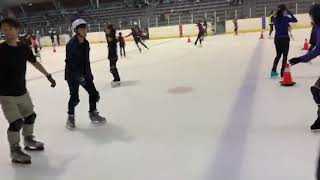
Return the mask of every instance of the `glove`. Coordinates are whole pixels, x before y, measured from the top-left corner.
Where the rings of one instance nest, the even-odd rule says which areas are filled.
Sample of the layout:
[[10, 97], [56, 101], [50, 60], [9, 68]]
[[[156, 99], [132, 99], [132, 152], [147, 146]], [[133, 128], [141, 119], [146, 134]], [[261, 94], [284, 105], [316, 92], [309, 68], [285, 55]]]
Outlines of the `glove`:
[[48, 80], [51, 84], [51, 86], [53, 89], [56, 85], [56, 81], [53, 79], [51, 74], [50, 74], [46, 76]]
[[289, 62], [292, 66], [297, 64], [301, 62], [301, 58], [297, 57], [295, 58], [293, 58], [289, 60]]

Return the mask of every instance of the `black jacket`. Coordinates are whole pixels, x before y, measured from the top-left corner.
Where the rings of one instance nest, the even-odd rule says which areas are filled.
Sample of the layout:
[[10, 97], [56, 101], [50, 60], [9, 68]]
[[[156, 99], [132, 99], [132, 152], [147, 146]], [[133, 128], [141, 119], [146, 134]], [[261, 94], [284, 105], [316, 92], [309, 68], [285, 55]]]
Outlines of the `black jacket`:
[[68, 43], [66, 46], [66, 58], [65, 63], [66, 61], [65, 72], [65, 80], [70, 81], [79, 81], [81, 76], [87, 80], [93, 80], [93, 77], [90, 64], [89, 52], [90, 50], [89, 43], [85, 38], [84, 43], [84, 53], [79, 42], [76, 36], [74, 36]]
[[114, 29], [112, 29], [110, 33], [111, 34], [106, 34], [107, 41], [108, 45], [108, 59], [112, 60], [118, 58], [117, 51], [117, 43], [118, 41], [116, 37], [116, 30]]
[[311, 36], [310, 34], [310, 39], [309, 43], [313, 45], [316, 45], [317, 41], [317, 30], [316, 26], [313, 26], [312, 29]]

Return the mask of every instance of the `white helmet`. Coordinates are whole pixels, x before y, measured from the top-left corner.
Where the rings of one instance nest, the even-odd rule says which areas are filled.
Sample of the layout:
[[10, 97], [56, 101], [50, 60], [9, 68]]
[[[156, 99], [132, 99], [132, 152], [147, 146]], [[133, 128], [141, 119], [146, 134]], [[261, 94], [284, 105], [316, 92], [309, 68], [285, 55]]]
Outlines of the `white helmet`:
[[84, 24], [87, 25], [87, 22], [85, 20], [81, 19], [78, 19], [73, 22], [71, 27], [74, 32], [76, 32], [76, 28], [79, 26]]

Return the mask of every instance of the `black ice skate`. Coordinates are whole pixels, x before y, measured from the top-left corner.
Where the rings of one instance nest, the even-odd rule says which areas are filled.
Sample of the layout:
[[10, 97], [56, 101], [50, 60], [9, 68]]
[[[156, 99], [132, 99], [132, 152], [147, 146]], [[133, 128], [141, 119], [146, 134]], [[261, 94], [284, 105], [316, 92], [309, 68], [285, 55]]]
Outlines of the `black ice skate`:
[[99, 113], [100, 112], [94, 111], [93, 112], [89, 112], [90, 120], [94, 123], [105, 124], [107, 122], [105, 117], [100, 116]]
[[43, 151], [44, 149], [44, 143], [36, 141], [34, 138], [34, 136], [26, 136], [25, 138], [24, 136], [24, 140], [25, 150], [30, 151]]
[[69, 129], [75, 129], [76, 128], [75, 121], [75, 116], [73, 115], [69, 115], [66, 123], [66, 127]]
[[26, 154], [22, 151], [20, 146], [18, 145], [10, 147], [11, 151], [11, 155], [12, 163], [21, 164], [31, 164], [31, 157], [27, 154]]
[[318, 118], [311, 127], [311, 130], [314, 131], [319, 131], [320, 129], [320, 121]]

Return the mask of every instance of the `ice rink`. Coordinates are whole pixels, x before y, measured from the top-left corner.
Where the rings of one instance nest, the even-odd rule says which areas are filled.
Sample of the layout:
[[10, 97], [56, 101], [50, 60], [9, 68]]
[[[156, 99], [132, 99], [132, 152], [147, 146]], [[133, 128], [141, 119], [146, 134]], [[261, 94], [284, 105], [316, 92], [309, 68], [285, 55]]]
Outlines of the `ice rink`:
[[[120, 58], [118, 67], [123, 83], [122, 87], [112, 89], [109, 84], [112, 79], [109, 69], [106, 44], [91, 44], [91, 60], [96, 86], [102, 97], [98, 107], [101, 114], [107, 116], [108, 124], [104, 126], [91, 125], [88, 116], [88, 96], [84, 90], [80, 91], [80, 103], [76, 109], [77, 129], [71, 132], [64, 127], [67, 116], [68, 88], [64, 78], [64, 62], [65, 56], [64, 47], [58, 47], [56, 53], [52, 53], [52, 48], [44, 48], [42, 52], [43, 64], [57, 80], [57, 87], [52, 89], [46, 79], [39, 74], [33, 67], [28, 66], [28, 89], [32, 97], [38, 117], [36, 124], [36, 137], [46, 143], [46, 150], [42, 152], [31, 152], [33, 164], [29, 166], [12, 165], [9, 156], [9, 149], [6, 136], [7, 122], [0, 111], [0, 180], [7, 180], [314, 180], [315, 170], [319, 147], [319, 134], [310, 132], [309, 127], [316, 118], [316, 108], [309, 90], [320, 74], [320, 62], [314, 59], [313, 64], [301, 64], [291, 68], [293, 79], [297, 82], [296, 86], [288, 88], [279, 86], [280, 79], [270, 79], [270, 73], [275, 53], [273, 39], [259, 40], [259, 32], [236, 35], [222, 35], [207, 37], [202, 48], [195, 47], [192, 43], [188, 44], [186, 39], [155, 40], [146, 42], [151, 48], [140, 54], [132, 42], [127, 45], [127, 58]], [[293, 31], [295, 38], [291, 43], [289, 58], [306, 53], [302, 49], [305, 37], [309, 39], [310, 29]]]

